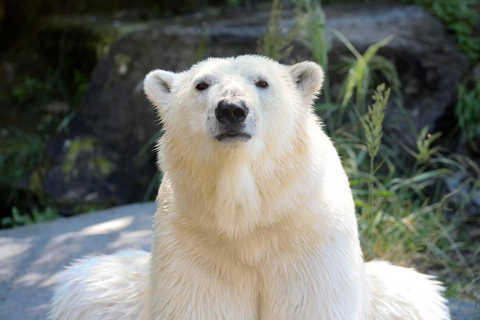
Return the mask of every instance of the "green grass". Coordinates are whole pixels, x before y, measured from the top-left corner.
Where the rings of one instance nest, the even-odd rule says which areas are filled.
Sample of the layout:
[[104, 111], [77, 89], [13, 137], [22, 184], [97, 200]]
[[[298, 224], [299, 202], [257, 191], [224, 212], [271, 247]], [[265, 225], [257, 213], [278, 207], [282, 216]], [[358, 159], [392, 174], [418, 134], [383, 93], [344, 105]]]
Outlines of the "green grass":
[[50, 207], [47, 207], [42, 210], [36, 209], [30, 212], [25, 212], [21, 213], [19, 209], [16, 206], [12, 207], [12, 212], [11, 217], [4, 217], [0, 222], [0, 226], [7, 228], [11, 228], [19, 226], [29, 225], [48, 221], [56, 219], [61, 216], [57, 214], [56, 210]]
[[[327, 37], [326, 32], [326, 18], [321, 6], [317, 4], [314, 0], [295, 0], [296, 23], [297, 27], [294, 31], [298, 31], [301, 36], [300, 41], [312, 52], [312, 59], [324, 67], [324, 72], [327, 73], [329, 72], [328, 54], [332, 47], [331, 43]], [[330, 87], [330, 81], [329, 77], [325, 77], [324, 82], [323, 94], [327, 105], [331, 104]]]
[[280, 28], [280, 24], [282, 8], [281, 0], [273, 0], [270, 16], [264, 37], [259, 38], [258, 43], [258, 53], [262, 55], [268, 56], [275, 60], [280, 61], [289, 56], [293, 48], [293, 44], [295, 32], [295, 29], [291, 30], [285, 35]]
[[456, 116], [459, 122], [459, 126], [462, 132], [462, 138], [476, 153], [480, 153], [480, 146], [478, 145], [480, 140], [480, 81], [476, 81], [472, 89], [469, 90], [464, 84], [460, 85], [458, 92], [458, 98], [455, 110]]

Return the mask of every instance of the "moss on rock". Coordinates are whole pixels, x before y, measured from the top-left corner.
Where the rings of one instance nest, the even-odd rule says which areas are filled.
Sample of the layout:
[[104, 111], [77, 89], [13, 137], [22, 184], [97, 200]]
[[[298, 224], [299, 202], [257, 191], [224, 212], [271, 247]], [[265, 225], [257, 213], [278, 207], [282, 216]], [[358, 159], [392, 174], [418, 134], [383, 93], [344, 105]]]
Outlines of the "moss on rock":
[[98, 144], [97, 139], [93, 138], [80, 138], [74, 140], [71, 142], [65, 155], [65, 160], [62, 166], [62, 172], [68, 177], [75, 177], [79, 174], [76, 166], [77, 158], [83, 153], [92, 153]]
[[102, 178], [107, 176], [111, 174], [114, 169], [114, 164], [105, 157], [103, 156], [97, 156], [90, 158], [88, 161], [88, 170], [97, 178]]

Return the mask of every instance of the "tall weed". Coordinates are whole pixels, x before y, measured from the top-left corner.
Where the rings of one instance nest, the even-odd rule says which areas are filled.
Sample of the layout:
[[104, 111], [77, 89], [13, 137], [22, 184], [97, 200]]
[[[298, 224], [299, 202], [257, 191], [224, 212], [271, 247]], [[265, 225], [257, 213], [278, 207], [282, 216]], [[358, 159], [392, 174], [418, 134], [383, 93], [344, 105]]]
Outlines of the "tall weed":
[[[316, 62], [324, 68], [324, 72], [328, 74], [328, 54], [332, 47], [332, 43], [327, 36], [326, 29], [326, 19], [325, 14], [319, 2], [311, 0], [296, 0], [295, 2], [296, 20], [297, 30], [302, 36], [300, 39], [305, 46], [312, 52], [312, 60]], [[331, 104], [329, 77], [324, 77], [324, 84], [323, 93], [327, 105]]]
[[286, 34], [283, 33], [280, 27], [282, 8], [281, 0], [272, 0], [272, 6], [269, 20], [267, 25], [266, 32], [263, 38], [259, 38], [257, 48], [258, 53], [270, 57], [275, 60], [280, 61], [289, 56], [293, 47], [293, 43], [295, 35], [295, 28], [291, 30]]
[[480, 153], [480, 81], [475, 82], [474, 89], [468, 90], [464, 84], [461, 84], [458, 90], [458, 98], [455, 110], [455, 113], [458, 120], [458, 123], [462, 132], [462, 138], [475, 152]]

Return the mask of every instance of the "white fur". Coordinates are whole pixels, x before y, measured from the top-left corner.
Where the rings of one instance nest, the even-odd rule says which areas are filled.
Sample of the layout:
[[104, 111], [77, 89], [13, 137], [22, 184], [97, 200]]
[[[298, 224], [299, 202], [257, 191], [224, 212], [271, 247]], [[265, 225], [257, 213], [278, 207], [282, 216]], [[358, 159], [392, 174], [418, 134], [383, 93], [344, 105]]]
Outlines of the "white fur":
[[[165, 175], [157, 199], [158, 207], [154, 229], [155, 238], [151, 258], [132, 252], [109, 257], [89, 258], [68, 269], [54, 297], [51, 319], [236, 319], [240, 320], [337, 319], [450, 319], [440, 284], [432, 279], [413, 270], [392, 266], [385, 262], [364, 263], [359, 242], [353, 201], [348, 181], [337, 153], [310, 107], [322, 84], [324, 74], [319, 66], [309, 61], [288, 67], [259, 56], [242, 56], [235, 58], [206, 60], [194, 66], [188, 71], [178, 74], [159, 70], [150, 72], [145, 81], [145, 92], [157, 109], [166, 131], [159, 144], [159, 163]], [[249, 141], [221, 143], [214, 138], [220, 129], [215, 121], [215, 108], [220, 100], [244, 101], [249, 110], [244, 129], [253, 136]], [[194, 88], [199, 82], [209, 83], [209, 88], [200, 92]], [[254, 84], [260, 80], [268, 82], [268, 88], [259, 88]]]

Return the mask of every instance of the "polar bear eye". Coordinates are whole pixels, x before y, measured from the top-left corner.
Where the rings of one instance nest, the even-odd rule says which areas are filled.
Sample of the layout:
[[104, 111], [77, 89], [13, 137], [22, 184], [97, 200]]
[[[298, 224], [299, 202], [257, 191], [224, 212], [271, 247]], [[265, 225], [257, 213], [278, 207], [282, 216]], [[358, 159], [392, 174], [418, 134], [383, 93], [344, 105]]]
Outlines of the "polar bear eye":
[[209, 86], [209, 85], [203, 82], [199, 84], [196, 87], [197, 90], [200, 91], [206, 90]]
[[264, 88], [268, 87], [268, 83], [265, 81], [257, 81], [255, 85], [260, 88]]

